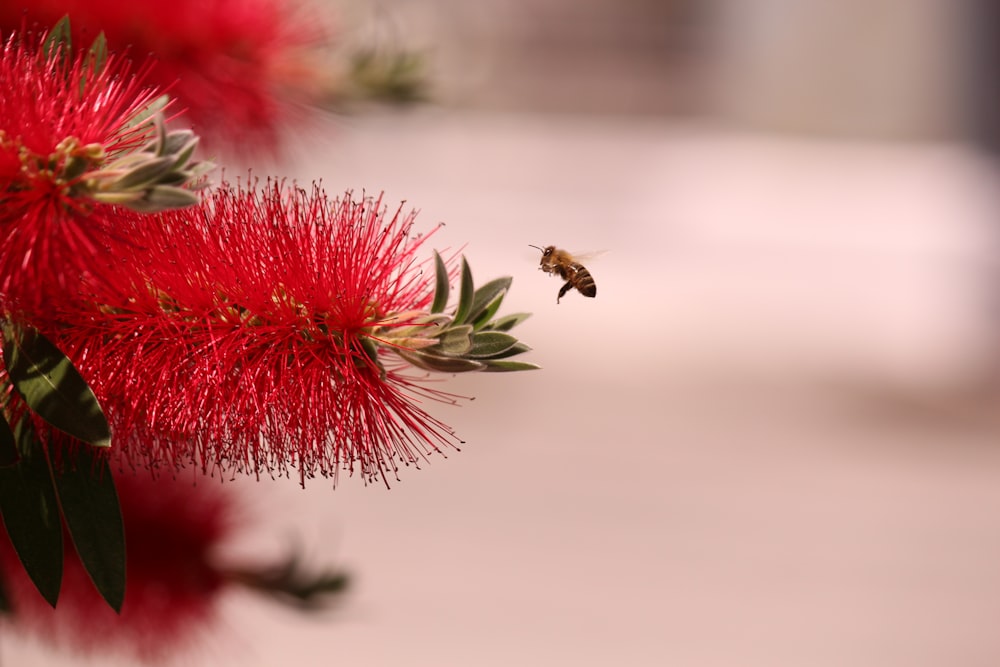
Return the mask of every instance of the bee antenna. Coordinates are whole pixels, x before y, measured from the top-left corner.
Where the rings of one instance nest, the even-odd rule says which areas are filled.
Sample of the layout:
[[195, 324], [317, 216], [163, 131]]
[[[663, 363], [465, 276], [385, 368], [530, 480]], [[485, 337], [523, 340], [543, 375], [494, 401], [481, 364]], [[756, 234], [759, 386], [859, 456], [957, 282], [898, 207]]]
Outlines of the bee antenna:
[[537, 249], [543, 252], [544, 252], [544, 249], [540, 247], [530, 244], [528, 244], [529, 246]]

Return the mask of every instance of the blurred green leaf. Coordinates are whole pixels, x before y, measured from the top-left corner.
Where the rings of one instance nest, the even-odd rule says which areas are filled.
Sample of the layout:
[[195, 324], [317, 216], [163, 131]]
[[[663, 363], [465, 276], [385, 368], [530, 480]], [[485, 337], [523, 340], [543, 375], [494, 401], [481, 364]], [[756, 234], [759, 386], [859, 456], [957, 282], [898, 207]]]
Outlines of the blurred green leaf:
[[120, 506], [111, 471], [105, 456], [89, 447], [78, 447], [72, 453], [66, 452], [60, 465], [54, 469], [54, 479], [66, 524], [80, 559], [100, 594], [116, 612], [120, 612], [124, 598], [126, 581], [125, 558], [125, 539]]
[[88, 51], [88, 60], [95, 72], [99, 72], [103, 69], [108, 57], [107, 39], [103, 31], [98, 34]]
[[229, 579], [236, 581], [256, 591], [268, 594], [283, 602], [304, 610], [320, 609], [336, 596], [344, 592], [349, 585], [349, 578], [345, 573], [327, 571], [316, 574], [310, 574], [303, 571], [298, 558], [293, 555], [286, 563], [267, 568], [252, 570], [238, 570], [227, 573]]
[[110, 429], [95, 395], [66, 356], [54, 345], [38, 332], [30, 327], [19, 327], [8, 322], [3, 325], [3, 352], [11, 381], [31, 409], [48, 423], [71, 436], [94, 446], [110, 447]]
[[64, 553], [62, 528], [58, 502], [47, 455], [25, 416], [13, 427], [21, 458], [17, 465], [0, 468], [0, 512], [12, 544], [29, 577], [45, 600], [54, 607], [58, 599], [62, 580]]
[[351, 80], [359, 91], [365, 96], [376, 100], [399, 103], [411, 103], [426, 99], [426, 66], [424, 57], [421, 53], [402, 51], [382, 52], [366, 49], [355, 54], [352, 59], [350, 72]]
[[60, 55], [64, 58], [72, 52], [72, 43], [70, 19], [68, 15], [64, 15], [52, 28], [48, 33], [42, 44], [42, 52], [45, 58], [49, 59], [56, 55]]
[[129, 121], [126, 125], [126, 129], [131, 129], [147, 123], [168, 106], [170, 99], [168, 95], [164, 94], [154, 99], [145, 107], [137, 112]]

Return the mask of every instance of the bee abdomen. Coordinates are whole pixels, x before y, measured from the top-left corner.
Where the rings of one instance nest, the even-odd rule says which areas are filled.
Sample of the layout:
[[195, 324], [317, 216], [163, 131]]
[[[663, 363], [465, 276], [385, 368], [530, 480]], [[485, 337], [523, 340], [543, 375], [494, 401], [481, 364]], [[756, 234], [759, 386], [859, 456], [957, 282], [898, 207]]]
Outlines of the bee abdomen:
[[593, 278], [587, 269], [578, 263], [574, 263], [571, 265], [575, 272], [575, 286], [580, 293], [586, 297], [596, 297], [596, 285]]

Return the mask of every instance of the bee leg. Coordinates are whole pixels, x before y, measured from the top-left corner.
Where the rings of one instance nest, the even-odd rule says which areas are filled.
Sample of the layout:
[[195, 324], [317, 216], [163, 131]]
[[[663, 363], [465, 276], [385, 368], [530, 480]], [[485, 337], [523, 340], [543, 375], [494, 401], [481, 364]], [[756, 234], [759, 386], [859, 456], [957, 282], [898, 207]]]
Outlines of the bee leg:
[[559, 292], [557, 298], [557, 305], [559, 301], [573, 286], [572, 282], [566, 282], [562, 287]]

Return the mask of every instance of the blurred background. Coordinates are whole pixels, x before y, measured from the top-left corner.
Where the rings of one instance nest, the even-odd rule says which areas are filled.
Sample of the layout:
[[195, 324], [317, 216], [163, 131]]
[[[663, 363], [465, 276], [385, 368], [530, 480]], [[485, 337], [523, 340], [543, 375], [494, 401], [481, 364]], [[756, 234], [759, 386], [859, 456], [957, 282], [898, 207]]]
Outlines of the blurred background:
[[[460, 407], [430, 406], [466, 440], [461, 451], [405, 472], [390, 491], [347, 479], [335, 492], [323, 481], [240, 482], [267, 519], [243, 550], [271, 549], [274, 534], [297, 536], [310, 558], [340, 562], [355, 577], [351, 595], [333, 613], [309, 618], [235, 594], [226, 602], [225, 626], [196, 657], [212, 665], [591, 665], [920, 667], [1000, 664], [1000, 321], [1000, 180], [995, 157], [1000, 140], [1000, 9], [990, 0], [542, 0], [403, 0], [362, 3], [341, 1], [322, 4], [350, 41], [423, 52], [431, 103], [404, 109], [371, 109], [327, 117], [304, 138], [289, 130], [289, 158], [280, 173], [336, 191], [379, 192], [418, 208], [426, 229], [443, 220], [435, 247], [464, 248], [478, 279], [514, 275], [505, 309], [535, 313], [520, 329], [543, 370], [526, 374], [448, 378], [443, 388], [477, 399]], [[599, 290], [593, 301], [572, 292], [556, 305], [559, 283], [536, 270], [540, 254], [527, 244], [606, 253], [587, 263]], [[4, 650], [13, 658], [43, 654], [27, 643]]]

